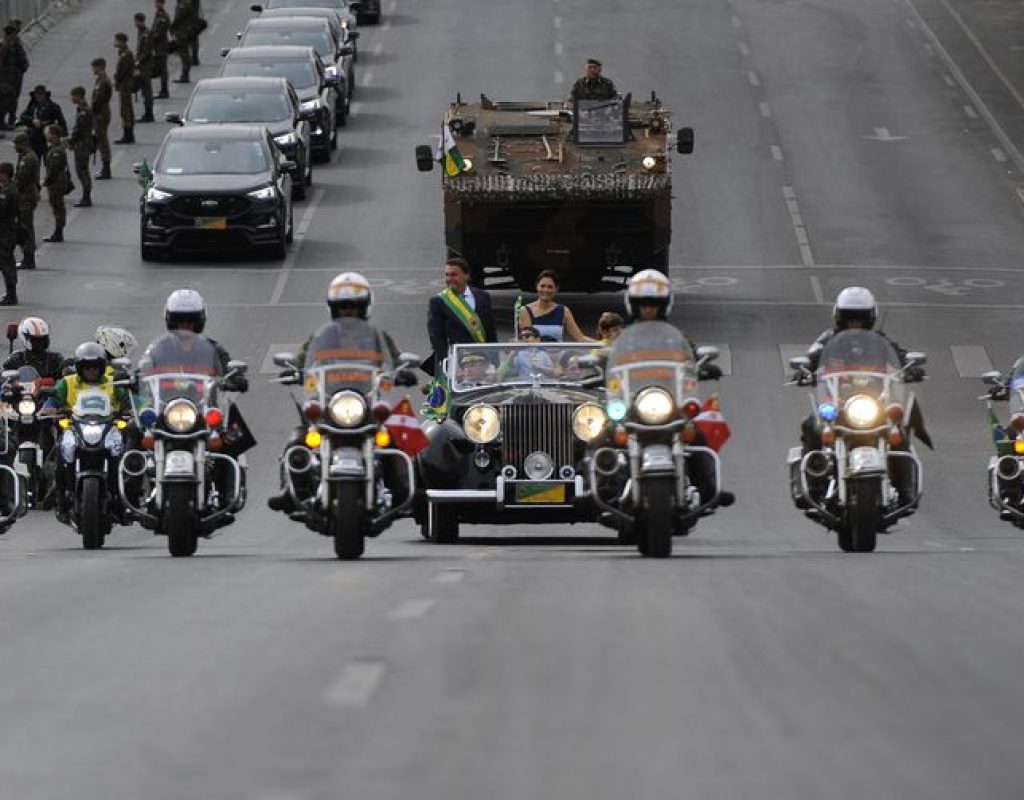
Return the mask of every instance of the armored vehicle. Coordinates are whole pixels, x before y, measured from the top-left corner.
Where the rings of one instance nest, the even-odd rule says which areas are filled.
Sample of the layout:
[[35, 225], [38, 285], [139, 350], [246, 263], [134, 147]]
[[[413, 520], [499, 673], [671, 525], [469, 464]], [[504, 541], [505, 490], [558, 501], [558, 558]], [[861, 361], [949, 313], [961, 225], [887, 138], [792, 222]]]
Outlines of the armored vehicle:
[[463, 103], [459, 96], [444, 116], [438, 149], [422, 144], [416, 150], [418, 169], [429, 172], [436, 161], [441, 163], [447, 255], [461, 256], [471, 263], [473, 284], [496, 288], [533, 288], [537, 272], [549, 267], [560, 273], [562, 290], [595, 292], [620, 289], [633, 272], [647, 268], [667, 269], [670, 239], [672, 184], [670, 150], [674, 142], [677, 153], [693, 153], [694, 130], [685, 127], [673, 138], [670, 113], [653, 92], [648, 102], [633, 102], [630, 95], [606, 100], [527, 102], [496, 102], [481, 94], [480, 103]]

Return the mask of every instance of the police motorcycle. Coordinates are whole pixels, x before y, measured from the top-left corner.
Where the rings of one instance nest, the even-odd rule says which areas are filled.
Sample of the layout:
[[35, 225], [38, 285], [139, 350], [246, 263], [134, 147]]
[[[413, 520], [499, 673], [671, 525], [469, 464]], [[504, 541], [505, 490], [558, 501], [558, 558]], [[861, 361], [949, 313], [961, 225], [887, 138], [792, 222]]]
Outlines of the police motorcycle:
[[845, 552], [874, 552], [878, 533], [884, 533], [899, 519], [914, 514], [923, 489], [923, 468], [910, 440], [912, 431], [927, 441], [914, 394], [905, 388], [912, 378], [907, 372], [927, 364], [925, 353], [909, 352], [903, 365], [893, 344], [878, 332], [861, 329], [842, 330], [827, 341], [821, 353], [817, 372], [811, 372], [809, 359], [804, 356], [789, 360], [798, 377], [791, 384], [816, 386], [810, 400], [815, 425], [821, 436], [819, 449], [790, 448], [787, 460], [793, 501], [813, 520], [838, 534], [839, 548]]
[[11, 456], [10, 461], [21, 476], [27, 508], [34, 508], [41, 504], [53, 482], [52, 478], [54, 467], [52, 447], [43, 447], [47, 443], [52, 445], [53, 438], [45, 429], [53, 424], [52, 420], [40, 415], [46, 399], [52, 393], [54, 382], [49, 378], [41, 378], [35, 367], [23, 366], [18, 369], [4, 371], [2, 378], [2, 399], [5, 406], [5, 432], [3, 453]]
[[[661, 320], [632, 324], [613, 342], [606, 359], [606, 408], [611, 427], [608, 437], [594, 449], [589, 459], [590, 482], [596, 504], [607, 514], [607, 523], [619, 529], [620, 541], [635, 542], [641, 555], [660, 558], [671, 556], [673, 535], [687, 534], [702, 515], [712, 513], [721, 495], [721, 469], [718, 453], [702, 444], [694, 421], [703, 408], [698, 396], [698, 369], [718, 357], [717, 348], [700, 346], [695, 353], [686, 337], [674, 326]], [[596, 488], [618, 473], [627, 476], [620, 495], [609, 498]], [[692, 477], [701, 473], [704, 486], [698, 487]]]
[[0, 534], [4, 533], [13, 525], [17, 518], [24, 515], [28, 509], [26, 501], [26, 489], [24, 479], [9, 463], [17, 453], [17, 440], [13, 437], [12, 428], [16, 423], [18, 398], [14, 391], [17, 384], [17, 371], [5, 371], [0, 384], [0, 399], [3, 403], [3, 412], [0, 416], [0, 491]]
[[[982, 381], [992, 388], [979, 398], [987, 401], [989, 421], [996, 452], [989, 460], [987, 470], [989, 503], [999, 514], [1000, 518], [1019, 528], [1024, 528], [1024, 357], [1015, 363], [1008, 378], [998, 371], [990, 371], [983, 374]], [[1009, 406], [1008, 425], [1001, 425], [993, 407], [993, 401], [1007, 401]]]
[[225, 414], [221, 407], [221, 392], [232, 391], [232, 379], [246, 375], [247, 365], [240, 361], [230, 361], [227, 374], [223, 374], [218, 353], [211, 341], [188, 330], [171, 330], [152, 343], [142, 358], [135, 375], [127, 382], [133, 392], [133, 414], [140, 436], [140, 448], [126, 450], [119, 467], [118, 484], [121, 498], [135, 518], [157, 534], [167, 536], [169, 553], [177, 558], [194, 555], [200, 537], [208, 537], [219, 528], [230, 524], [245, 504], [247, 466], [244, 455], [237, 457], [221, 451], [225, 446]]
[[[394, 386], [396, 368], [378, 330], [359, 317], [340, 317], [323, 326], [309, 342], [301, 369], [293, 353], [275, 353], [272, 361], [284, 371], [271, 382], [301, 385], [302, 401], [295, 400], [305, 432], [302, 440], [286, 449], [281, 461], [282, 482], [295, 510], [289, 516], [316, 533], [333, 538], [336, 557], [345, 560], [357, 559], [364, 553], [366, 537], [376, 537], [400, 517], [411, 514], [415, 485], [414, 462], [405, 452], [392, 446], [391, 436], [384, 424], [393, 409], [384, 399]], [[403, 370], [419, 363], [418, 355], [402, 353], [398, 367]]]

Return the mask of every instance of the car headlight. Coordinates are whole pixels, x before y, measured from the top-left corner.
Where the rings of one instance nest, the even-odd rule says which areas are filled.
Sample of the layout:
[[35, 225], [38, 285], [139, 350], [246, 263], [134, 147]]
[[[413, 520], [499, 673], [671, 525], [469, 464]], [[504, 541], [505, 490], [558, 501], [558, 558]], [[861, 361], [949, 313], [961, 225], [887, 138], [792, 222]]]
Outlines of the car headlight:
[[31, 416], [35, 414], [36, 408], [35, 401], [31, 398], [22, 398], [18, 403], [17, 410], [19, 415], [26, 416]]
[[166, 200], [172, 197], [172, 193], [167, 192], [151, 186], [147, 191], [145, 196], [146, 202], [158, 202]]
[[675, 409], [673, 400], [668, 391], [659, 387], [647, 387], [638, 393], [635, 400], [635, 407], [638, 418], [645, 424], [652, 425], [659, 425], [668, 422], [673, 416]]
[[247, 193], [247, 196], [253, 199], [261, 201], [273, 200], [276, 195], [276, 190], [274, 186], [265, 186]]
[[298, 140], [294, 132], [290, 132], [281, 135], [275, 136], [275, 141], [279, 146], [286, 147], [292, 146], [296, 144]]
[[177, 433], [185, 433], [192, 430], [195, 426], [198, 418], [198, 413], [195, 405], [189, 400], [182, 398], [178, 398], [169, 402], [164, 410], [164, 420], [171, 431]]
[[355, 392], [346, 390], [334, 394], [329, 402], [328, 411], [331, 418], [337, 425], [344, 427], [354, 427], [363, 421], [366, 413], [366, 403], [363, 397]]
[[868, 395], [858, 394], [849, 398], [844, 405], [844, 414], [846, 419], [852, 427], [865, 429], [876, 426], [880, 413], [880, 407], [876, 399]]
[[608, 416], [602, 408], [595, 404], [587, 403], [578, 407], [574, 413], [573, 420], [573, 431], [577, 437], [586, 442], [590, 442], [597, 438], [604, 430], [608, 420]]
[[487, 405], [477, 405], [468, 409], [463, 418], [463, 430], [472, 441], [478, 444], [486, 444], [496, 439], [500, 432], [500, 419], [497, 411], [494, 407]]
[[317, 111], [323, 107], [323, 104], [320, 98], [317, 98], [300, 103], [300, 113], [308, 113]]
[[103, 430], [103, 426], [96, 424], [83, 424], [80, 429], [81, 435], [85, 443], [89, 445], [95, 445], [99, 443], [102, 437]]

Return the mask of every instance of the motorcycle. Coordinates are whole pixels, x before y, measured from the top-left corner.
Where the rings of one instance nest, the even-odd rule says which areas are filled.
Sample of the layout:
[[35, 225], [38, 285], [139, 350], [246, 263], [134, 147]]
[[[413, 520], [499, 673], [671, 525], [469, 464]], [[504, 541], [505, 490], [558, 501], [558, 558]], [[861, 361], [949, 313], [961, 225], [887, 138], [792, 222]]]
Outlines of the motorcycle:
[[245, 503], [247, 465], [244, 456], [221, 452], [226, 446], [225, 414], [219, 405], [221, 391], [233, 391], [233, 379], [246, 375], [247, 365], [240, 361], [230, 361], [227, 374], [222, 375], [218, 352], [210, 341], [187, 330], [170, 331], [150, 346], [134, 377], [125, 382], [134, 391], [133, 412], [142, 447], [125, 451], [118, 470], [118, 491], [129, 512], [145, 527], [167, 537], [169, 554], [176, 557], [193, 556], [199, 539], [232, 522]]
[[54, 382], [51, 378], [42, 378], [33, 366], [23, 366], [17, 370], [3, 371], [0, 397], [6, 405], [7, 428], [10, 434], [6, 445], [13, 449], [13, 467], [20, 473], [26, 493], [26, 505], [31, 509], [41, 505], [53, 485], [55, 462], [53, 447], [54, 438], [51, 420], [40, 416], [40, 412], [46, 399], [52, 394]]
[[[280, 466], [282, 482], [294, 506], [291, 518], [304, 523], [308, 529], [333, 539], [336, 557], [345, 560], [357, 560], [365, 551], [365, 538], [378, 536], [398, 518], [411, 512], [415, 486], [414, 463], [406, 453], [392, 446], [391, 436], [384, 424], [393, 409], [383, 398], [395, 384], [394, 366], [377, 330], [359, 318], [339, 318], [324, 326], [310, 341], [301, 370], [293, 353], [277, 353], [272, 361], [284, 371], [271, 382], [302, 385], [303, 401], [295, 400], [305, 431], [302, 440], [285, 449]], [[402, 372], [419, 363], [418, 355], [401, 354], [399, 367]]]
[[89, 550], [101, 548], [115, 521], [123, 518], [117, 480], [119, 461], [125, 449], [125, 430], [129, 422], [114, 411], [109, 394], [99, 387], [86, 386], [79, 393], [69, 415], [61, 417], [58, 422], [60, 433], [58, 448], [62, 464], [57, 468], [67, 471], [68, 479], [63, 482], [63, 490], [69, 494], [64, 507], [71, 511], [67, 523], [81, 535], [83, 548]]
[[[14, 457], [11, 430], [12, 423], [10, 405], [5, 405], [0, 418], [0, 455], [3, 459], [0, 463], [0, 534], [6, 533], [18, 518], [28, 512], [27, 508], [24, 482], [15, 469], [6, 463]], [[0, 398], [6, 404], [10, 404], [9, 388], [13, 379], [11, 372], [5, 372], [0, 390]], [[12, 413], [16, 414], [16, 407]]]
[[909, 352], [903, 365], [891, 341], [871, 330], [848, 330], [837, 333], [823, 347], [817, 371], [812, 373], [808, 357], [794, 357], [789, 364], [796, 372], [795, 384], [817, 386], [811, 401], [815, 430], [820, 431], [820, 446], [791, 447], [787, 458], [792, 498], [808, 517], [838, 534], [839, 548], [845, 552], [874, 552], [878, 533], [886, 533], [897, 520], [914, 514], [923, 490], [923, 467], [910, 441], [912, 431], [929, 444], [914, 394], [907, 392], [906, 386], [927, 362], [925, 353]]
[[[665, 322], [655, 321], [631, 325], [614, 342], [607, 357], [606, 374], [607, 416], [611, 424], [610, 438], [596, 447], [588, 460], [589, 480], [595, 502], [605, 513], [604, 522], [618, 529], [620, 542], [636, 544], [641, 555], [661, 558], [671, 556], [673, 535], [686, 535], [703, 514], [712, 513], [719, 500], [722, 480], [719, 455], [705, 444], [694, 420], [703, 411], [698, 395], [698, 371], [719, 356], [716, 347], [698, 347], [696, 354], [680, 330]], [[598, 488], [620, 472], [626, 476], [620, 496], [608, 498]]]
[[[988, 494], [990, 505], [999, 512], [1000, 518], [1009, 522], [1019, 528], [1024, 528], [1024, 359], [1020, 359], [1014, 366], [1009, 377], [1005, 378], [1000, 371], [985, 372], [982, 377], [983, 382], [992, 388], [979, 398], [987, 401], [989, 421], [997, 454], [989, 458], [988, 465]], [[1001, 425], [992, 405], [994, 401], [1009, 401], [1009, 424]]]

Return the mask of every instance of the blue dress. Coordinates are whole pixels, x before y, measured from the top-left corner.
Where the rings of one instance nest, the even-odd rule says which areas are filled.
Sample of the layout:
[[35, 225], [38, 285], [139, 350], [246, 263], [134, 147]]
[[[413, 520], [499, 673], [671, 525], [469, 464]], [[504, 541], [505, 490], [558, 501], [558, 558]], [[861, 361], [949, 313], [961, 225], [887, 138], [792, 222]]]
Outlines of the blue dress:
[[552, 310], [539, 316], [535, 316], [529, 305], [525, 306], [527, 312], [533, 326], [537, 331], [542, 341], [563, 342], [564, 331], [565, 305], [557, 304]]

